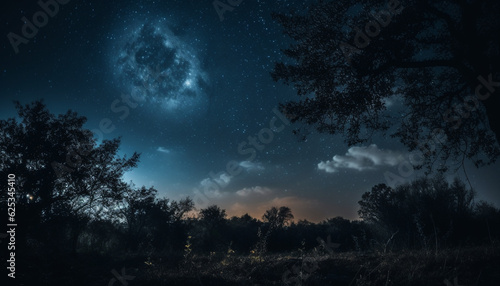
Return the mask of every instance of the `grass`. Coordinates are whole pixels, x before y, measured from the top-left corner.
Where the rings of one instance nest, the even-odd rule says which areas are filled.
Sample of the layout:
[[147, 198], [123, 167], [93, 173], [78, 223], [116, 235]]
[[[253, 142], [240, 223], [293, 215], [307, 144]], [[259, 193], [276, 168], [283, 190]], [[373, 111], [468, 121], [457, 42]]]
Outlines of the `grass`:
[[[352, 252], [336, 253], [332, 256], [309, 252], [304, 254], [298, 253], [270, 254], [260, 257], [238, 255], [232, 252], [211, 253], [207, 255], [192, 254], [187, 258], [182, 255], [175, 256], [157, 255], [152, 258], [124, 255], [114, 259], [96, 256], [61, 257], [61, 263], [57, 265], [57, 271], [45, 280], [39, 278], [48, 276], [48, 272], [55, 270], [45, 265], [32, 269], [33, 273], [29, 277], [37, 277], [37, 285], [58, 285], [62, 283], [69, 285], [110, 285], [110, 280], [114, 278], [113, 269], [120, 274], [123, 267], [128, 275], [135, 277], [124, 286], [155, 285], [192, 285], [202, 286], [247, 285], [251, 286], [264, 285], [343, 285], [347, 286], [434, 285], [456, 286], [461, 285], [500, 285], [500, 247], [475, 247], [442, 251], [437, 253], [422, 251], [408, 251], [388, 253], [368, 253]], [[113, 285], [117, 286], [124, 285], [117, 280]], [[46, 259], [53, 260], [54, 256]]]
[[138, 277], [151, 285], [271, 285], [298, 285], [420, 285], [446, 285], [446, 279], [454, 286], [454, 279], [457, 279], [459, 285], [499, 285], [500, 279], [500, 248], [484, 247], [478, 247], [458, 250], [450, 250], [442, 251], [437, 254], [424, 251], [408, 251], [396, 253], [378, 254], [364, 254], [355, 252], [337, 253], [333, 257], [308, 253], [302, 260], [300, 256], [292, 256], [288, 254], [270, 254], [263, 257], [261, 261], [248, 256], [193, 256], [191, 263], [195, 266], [190, 268], [167, 268], [160, 265], [153, 266]]

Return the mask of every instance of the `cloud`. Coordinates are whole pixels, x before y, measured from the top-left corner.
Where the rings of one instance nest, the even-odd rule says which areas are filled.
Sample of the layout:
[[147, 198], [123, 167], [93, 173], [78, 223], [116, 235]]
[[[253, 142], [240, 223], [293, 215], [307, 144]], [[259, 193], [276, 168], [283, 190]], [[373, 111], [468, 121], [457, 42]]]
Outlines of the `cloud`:
[[[210, 173], [210, 177], [202, 180], [200, 182], [197, 190], [209, 198], [219, 198], [226, 197], [230, 192], [223, 190], [230, 184], [234, 177], [230, 175], [227, 172], [223, 171], [217, 174]], [[248, 161], [243, 161], [238, 163], [239, 166], [248, 172], [256, 170], [265, 170], [261, 163]], [[262, 194], [270, 192], [268, 189], [259, 187], [255, 187], [251, 188], [246, 188], [239, 191], [238, 196], [243, 197], [248, 196], [255, 193], [258, 194]], [[160, 149], [161, 148], [167, 151], [169, 151], [161, 147], [157, 150], [163, 153]], [[231, 192], [233, 194], [235, 192]]]
[[[222, 188], [226, 187], [232, 180], [234, 176], [231, 176], [227, 173], [224, 171], [216, 175], [212, 175], [212, 177], [203, 179], [200, 183], [200, 188], [205, 189], [214, 188], [214, 183], [215, 183]], [[248, 161], [243, 161], [238, 164], [238, 165], [244, 169], [248, 171], [259, 170], [264, 170], [265, 168], [260, 163]]]
[[268, 188], [257, 186], [256, 187], [246, 188], [236, 191], [236, 195], [242, 197], [249, 197], [249, 196], [257, 194], [258, 195], [264, 195], [272, 193], [272, 190]]
[[213, 180], [209, 178], [203, 179], [200, 183], [200, 187], [204, 194], [209, 198], [219, 198], [223, 197], [225, 193], [221, 192], [221, 183], [228, 184], [230, 181], [231, 176], [226, 178], [223, 173], [220, 177]]
[[340, 169], [354, 169], [359, 171], [372, 170], [382, 166], [397, 166], [403, 159], [402, 153], [389, 150], [381, 150], [374, 144], [367, 147], [351, 147], [345, 155], [335, 155], [331, 161], [321, 162], [318, 165], [318, 169], [330, 173], [336, 172]]
[[156, 151], [166, 154], [170, 154], [171, 152], [170, 150], [160, 146], [161, 147], [158, 147]]
[[243, 161], [239, 163], [239, 167], [240, 166], [248, 171], [259, 170], [263, 170], [265, 169], [261, 163], [248, 161]]
[[212, 184], [211, 181], [212, 180], [220, 186], [227, 186], [231, 181], [232, 177], [226, 173], [224, 172], [219, 175], [215, 175], [218, 177], [210, 178], [206, 178], [203, 180], [200, 183], [202, 187], [207, 186], [210, 184]]

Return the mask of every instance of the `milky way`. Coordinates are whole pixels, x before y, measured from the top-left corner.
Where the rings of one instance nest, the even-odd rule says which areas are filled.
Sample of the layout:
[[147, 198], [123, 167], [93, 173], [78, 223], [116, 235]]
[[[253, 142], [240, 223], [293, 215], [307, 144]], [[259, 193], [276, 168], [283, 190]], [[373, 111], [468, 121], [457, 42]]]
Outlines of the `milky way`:
[[113, 57], [112, 66], [115, 75], [121, 84], [132, 94], [153, 106], [162, 107], [162, 116], [170, 117], [178, 119], [191, 117], [206, 110], [208, 103], [207, 89], [209, 85], [207, 74], [201, 70], [199, 60], [186, 44], [170, 30], [164, 21], [150, 21], [141, 24], [122, 36], [122, 40]]

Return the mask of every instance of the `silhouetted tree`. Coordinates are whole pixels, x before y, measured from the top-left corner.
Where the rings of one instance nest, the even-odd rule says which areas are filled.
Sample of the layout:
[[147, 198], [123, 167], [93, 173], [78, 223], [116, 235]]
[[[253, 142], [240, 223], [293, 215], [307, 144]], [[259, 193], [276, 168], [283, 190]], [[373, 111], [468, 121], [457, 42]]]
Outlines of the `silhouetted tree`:
[[292, 213], [290, 208], [285, 206], [283, 206], [278, 209], [277, 207], [272, 207], [271, 209], [267, 210], [266, 211], [262, 218], [264, 222], [270, 223], [269, 224], [271, 229], [279, 229], [283, 227], [289, 223], [294, 217]]
[[151, 221], [156, 219], [159, 214], [155, 201], [157, 192], [157, 190], [153, 188], [147, 188], [143, 187], [138, 190], [128, 189], [127, 193], [124, 196], [124, 205], [119, 211], [125, 220], [126, 226], [126, 240], [128, 244], [128, 248], [133, 251], [137, 250], [141, 241], [151, 240], [151, 226], [155, 224]]
[[[274, 14], [274, 18], [283, 26], [285, 34], [296, 42], [283, 52], [290, 60], [276, 64], [272, 76], [275, 81], [281, 80], [295, 87], [301, 100], [288, 102], [281, 105], [282, 111], [294, 122], [301, 122], [313, 126], [322, 133], [343, 134], [349, 146], [369, 141], [376, 130], [386, 133], [392, 125], [398, 127], [390, 132], [411, 150], [421, 149], [424, 157], [414, 160], [417, 167], [426, 166], [431, 169], [436, 160], [458, 159], [463, 164], [464, 157], [470, 159], [478, 166], [493, 163], [500, 154], [500, 120], [497, 108], [500, 104], [500, 73], [498, 67], [500, 60], [500, 39], [497, 35], [500, 31], [500, 2], [495, 0], [453, 1], [410, 0], [404, 1], [370, 0], [352, 1], [320, 1], [309, 8], [304, 15], [302, 11], [283, 14]], [[443, 163], [438, 170], [445, 171], [447, 166]], [[392, 102], [402, 103], [389, 108]]]
[[186, 228], [182, 220], [185, 214], [191, 211], [194, 207], [194, 203], [189, 197], [178, 202], [169, 200], [168, 198], [157, 198], [158, 191], [153, 188], [142, 187], [138, 189], [134, 189], [130, 187], [124, 196], [123, 203], [117, 206], [118, 212], [117, 217], [121, 218], [125, 221], [126, 229], [126, 238], [128, 250], [136, 251], [141, 248], [151, 251], [151, 249], [181, 249], [187, 233]]
[[239, 217], [233, 217], [228, 221], [229, 231], [232, 233], [228, 234], [230, 239], [233, 243], [233, 249], [242, 253], [247, 254], [251, 251], [252, 246], [254, 246], [257, 242], [258, 236], [257, 238], [258, 229], [262, 223], [248, 214], [246, 214]]
[[[57, 244], [56, 235], [48, 228], [43, 228], [55, 220], [60, 233], [69, 232], [70, 244], [75, 251], [79, 234], [88, 220], [100, 215], [100, 211], [108, 209], [121, 198], [126, 189], [126, 185], [122, 180], [123, 173], [136, 166], [139, 156], [136, 152], [129, 158], [117, 156], [120, 139], [105, 140], [98, 144], [90, 131], [83, 128], [86, 119], [71, 111], [57, 117], [49, 112], [41, 100], [24, 106], [18, 102], [14, 103], [20, 120], [13, 118], [0, 121], [0, 149], [2, 153], [0, 160], [0, 170], [2, 174], [11, 173], [16, 175], [18, 222], [23, 225], [18, 234], [18, 243], [23, 243], [28, 232], [39, 240], [45, 235], [45, 241]], [[5, 193], [0, 195], [5, 200]]]
[[219, 207], [215, 205], [213, 205], [201, 210], [200, 211], [200, 219], [203, 223], [212, 227], [219, 225], [224, 223], [227, 215], [225, 211]]
[[225, 234], [226, 228], [226, 211], [215, 205], [212, 205], [208, 207], [200, 210], [200, 218], [201, 233], [200, 235], [203, 242], [202, 243], [204, 250], [212, 251], [222, 247], [222, 245], [229, 243]]
[[475, 192], [467, 188], [464, 183], [456, 179], [452, 183], [448, 183], [440, 174], [432, 178], [421, 178], [409, 183], [393, 188], [380, 184], [373, 187], [371, 191], [363, 194], [362, 199], [359, 203], [360, 207], [358, 214], [366, 221], [381, 228], [385, 240], [389, 240], [393, 235], [397, 234], [397, 240], [404, 246], [433, 248], [438, 249], [438, 247], [446, 242], [455, 243], [471, 238], [471, 234], [468, 228], [473, 224], [473, 214]]
[[[267, 210], [262, 217], [263, 222], [266, 227], [261, 230], [265, 230], [261, 234], [260, 240], [257, 247], [259, 251], [264, 252], [268, 250], [277, 250], [281, 251], [288, 247], [284, 241], [287, 234], [284, 233], [289, 229], [284, 230], [284, 226], [288, 225], [294, 217], [289, 207], [283, 206], [279, 208], [273, 206], [271, 209]], [[288, 240], [285, 242], [293, 244], [293, 241]]]

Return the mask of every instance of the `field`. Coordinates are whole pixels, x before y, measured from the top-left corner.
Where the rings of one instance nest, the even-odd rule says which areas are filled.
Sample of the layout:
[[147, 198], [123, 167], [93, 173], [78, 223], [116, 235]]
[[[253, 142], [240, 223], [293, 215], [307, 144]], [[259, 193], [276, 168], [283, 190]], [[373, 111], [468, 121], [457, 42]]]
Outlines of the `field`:
[[[163, 256], [158, 254], [151, 258], [128, 255], [118, 256], [114, 258], [95, 256], [61, 257], [57, 259], [49, 257], [44, 261], [31, 260], [27, 285], [49, 285], [176, 285], [215, 285], [219, 286], [228, 285], [354, 285], [362, 286], [369, 285], [444, 285], [449, 286], [482, 285], [496, 285], [500, 279], [500, 247], [489, 246], [440, 251], [436, 253], [425, 251], [390, 253], [371, 253], [349, 252], [326, 254], [315, 251], [306, 253], [268, 254], [262, 256], [250, 255], [245, 256], [232, 253], [213, 253], [209, 255], [175, 256]], [[59, 264], [53, 261], [65, 261]]]

